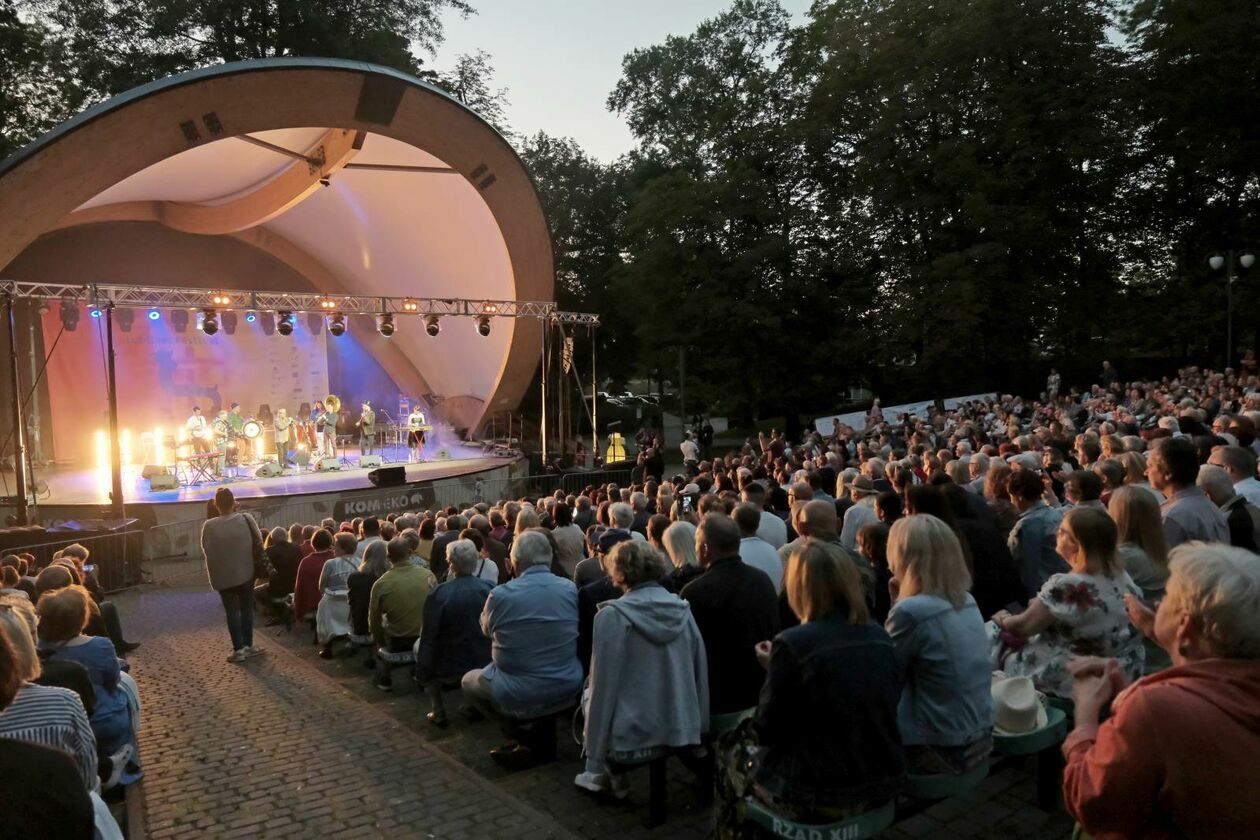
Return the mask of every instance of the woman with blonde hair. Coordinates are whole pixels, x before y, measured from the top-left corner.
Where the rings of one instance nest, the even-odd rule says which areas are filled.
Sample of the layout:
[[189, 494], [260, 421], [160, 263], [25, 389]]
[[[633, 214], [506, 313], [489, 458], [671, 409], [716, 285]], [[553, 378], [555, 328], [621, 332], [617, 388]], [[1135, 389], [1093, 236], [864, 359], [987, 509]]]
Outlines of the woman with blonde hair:
[[1125, 595], [1141, 596], [1141, 591], [1126, 572], [1116, 552], [1117, 530], [1114, 521], [1102, 510], [1080, 507], [1068, 510], [1056, 532], [1056, 552], [1068, 565], [1070, 571], [1051, 575], [1021, 614], [1013, 615], [1004, 610], [993, 615], [990, 640], [1002, 669], [1010, 676], [1029, 676], [1043, 692], [1066, 698], [1071, 698], [1073, 678], [1066, 661], [1075, 656], [1099, 656], [1116, 658], [1131, 679], [1141, 675], [1144, 662], [1144, 651], [1141, 639], [1125, 613]]
[[1116, 489], [1108, 505], [1108, 513], [1116, 524], [1118, 539], [1117, 556], [1132, 579], [1142, 590], [1144, 600], [1153, 605], [1162, 598], [1168, 576], [1167, 545], [1163, 528], [1160, 506], [1149, 491], [1128, 485]]
[[1146, 460], [1138, 451], [1126, 451], [1117, 458], [1126, 469], [1125, 485], [1137, 487], [1148, 493], [1158, 502], [1162, 503], [1164, 497], [1150, 485], [1146, 476]]
[[684, 586], [703, 572], [696, 554], [695, 543], [696, 528], [692, 523], [685, 521], [678, 521], [670, 524], [662, 535], [662, 543], [672, 567], [666, 574], [662, 582], [669, 590], [676, 593], [680, 592]]
[[[1063, 787], [1065, 807], [1084, 831], [1095, 837], [1252, 837], [1260, 820], [1260, 799], [1247, 793], [1260, 790], [1260, 702], [1260, 621], [1260, 564], [1251, 552], [1223, 545], [1189, 542], [1171, 551], [1166, 596], [1155, 613], [1133, 598], [1126, 599], [1131, 621], [1170, 655], [1172, 666], [1124, 687], [1130, 680], [1114, 660], [1084, 657], [1069, 664], [1075, 674], [1075, 728], [1062, 747], [1067, 761]], [[1099, 724], [1100, 710], [1110, 701], [1111, 717]]]
[[990, 684], [991, 669], [983, 619], [969, 590], [972, 582], [961, 544], [951, 527], [931, 514], [916, 514], [897, 521], [889, 532], [888, 559], [892, 577], [889, 588], [894, 601], [885, 625], [893, 642], [904, 687], [898, 708], [898, 724], [911, 774], [964, 773], [982, 761], [990, 752], [993, 717]]
[[895, 796], [906, 767], [896, 724], [896, 705], [901, 692], [895, 653], [886, 631], [870, 620], [858, 569], [841, 546], [810, 539], [798, 543], [789, 554], [783, 594], [801, 623], [756, 646], [758, 659], [768, 670], [756, 712], [719, 754], [718, 837], [740, 836], [739, 802], [750, 795], [777, 812], [799, 822], [829, 822], [883, 806]]

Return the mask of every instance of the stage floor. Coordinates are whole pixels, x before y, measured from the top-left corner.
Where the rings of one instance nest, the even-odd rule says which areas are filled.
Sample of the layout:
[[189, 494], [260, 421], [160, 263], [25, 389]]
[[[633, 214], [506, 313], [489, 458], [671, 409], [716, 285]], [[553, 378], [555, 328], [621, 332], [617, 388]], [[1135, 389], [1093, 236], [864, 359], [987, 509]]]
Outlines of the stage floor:
[[[212, 498], [220, 486], [229, 486], [237, 498], [281, 497], [331, 493], [373, 487], [368, 478], [369, 469], [352, 465], [335, 472], [303, 471], [272, 478], [241, 478], [231, 481], [199, 484], [165, 491], [150, 491], [148, 481], [136, 474], [124, 472], [123, 493], [127, 504], [168, 504], [204, 501]], [[109, 504], [110, 476], [94, 470], [52, 469], [37, 469], [35, 478], [48, 485], [48, 494], [39, 498], [39, 504], [49, 506]], [[513, 458], [485, 457], [479, 448], [452, 452], [452, 459], [411, 464], [390, 461], [382, 466], [405, 466], [407, 483], [459, 476], [510, 464]], [[252, 472], [252, 468], [241, 468], [242, 475]], [[358, 458], [354, 456], [349, 459], [356, 465]]]

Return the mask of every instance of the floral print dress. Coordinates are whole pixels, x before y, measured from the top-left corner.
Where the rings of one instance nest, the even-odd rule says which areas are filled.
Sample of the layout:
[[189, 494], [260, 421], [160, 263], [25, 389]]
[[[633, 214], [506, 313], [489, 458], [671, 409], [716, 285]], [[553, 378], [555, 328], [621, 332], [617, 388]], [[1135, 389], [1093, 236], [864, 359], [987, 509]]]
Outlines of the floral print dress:
[[1141, 635], [1129, 622], [1123, 598], [1126, 593], [1142, 598], [1142, 591], [1125, 571], [1114, 577], [1069, 572], [1051, 575], [1036, 596], [1050, 612], [1055, 621], [1020, 649], [1011, 653], [1002, 666], [1007, 676], [1031, 676], [1037, 688], [1049, 694], [1068, 698], [1072, 696], [1073, 677], [1066, 667], [1066, 661], [1075, 656], [1098, 656], [1118, 659], [1130, 681], [1140, 678], [1143, 672], [1144, 652]]

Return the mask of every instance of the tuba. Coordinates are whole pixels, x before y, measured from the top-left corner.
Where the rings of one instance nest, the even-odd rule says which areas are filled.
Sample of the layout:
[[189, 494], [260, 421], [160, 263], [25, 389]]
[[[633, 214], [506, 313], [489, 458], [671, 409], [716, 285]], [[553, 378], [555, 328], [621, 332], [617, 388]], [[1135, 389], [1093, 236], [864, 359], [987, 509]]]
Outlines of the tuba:
[[338, 396], [334, 394], [328, 394], [324, 400], [325, 410], [336, 414], [340, 414], [341, 402]]

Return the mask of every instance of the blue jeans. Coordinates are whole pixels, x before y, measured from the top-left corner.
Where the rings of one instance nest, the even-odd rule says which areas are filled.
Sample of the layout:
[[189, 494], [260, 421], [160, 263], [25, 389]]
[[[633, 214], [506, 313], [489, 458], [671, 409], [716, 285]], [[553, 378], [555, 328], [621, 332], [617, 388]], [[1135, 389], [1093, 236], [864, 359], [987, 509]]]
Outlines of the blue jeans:
[[234, 651], [253, 645], [253, 581], [249, 580], [238, 586], [218, 591], [225, 609], [228, 628]]

